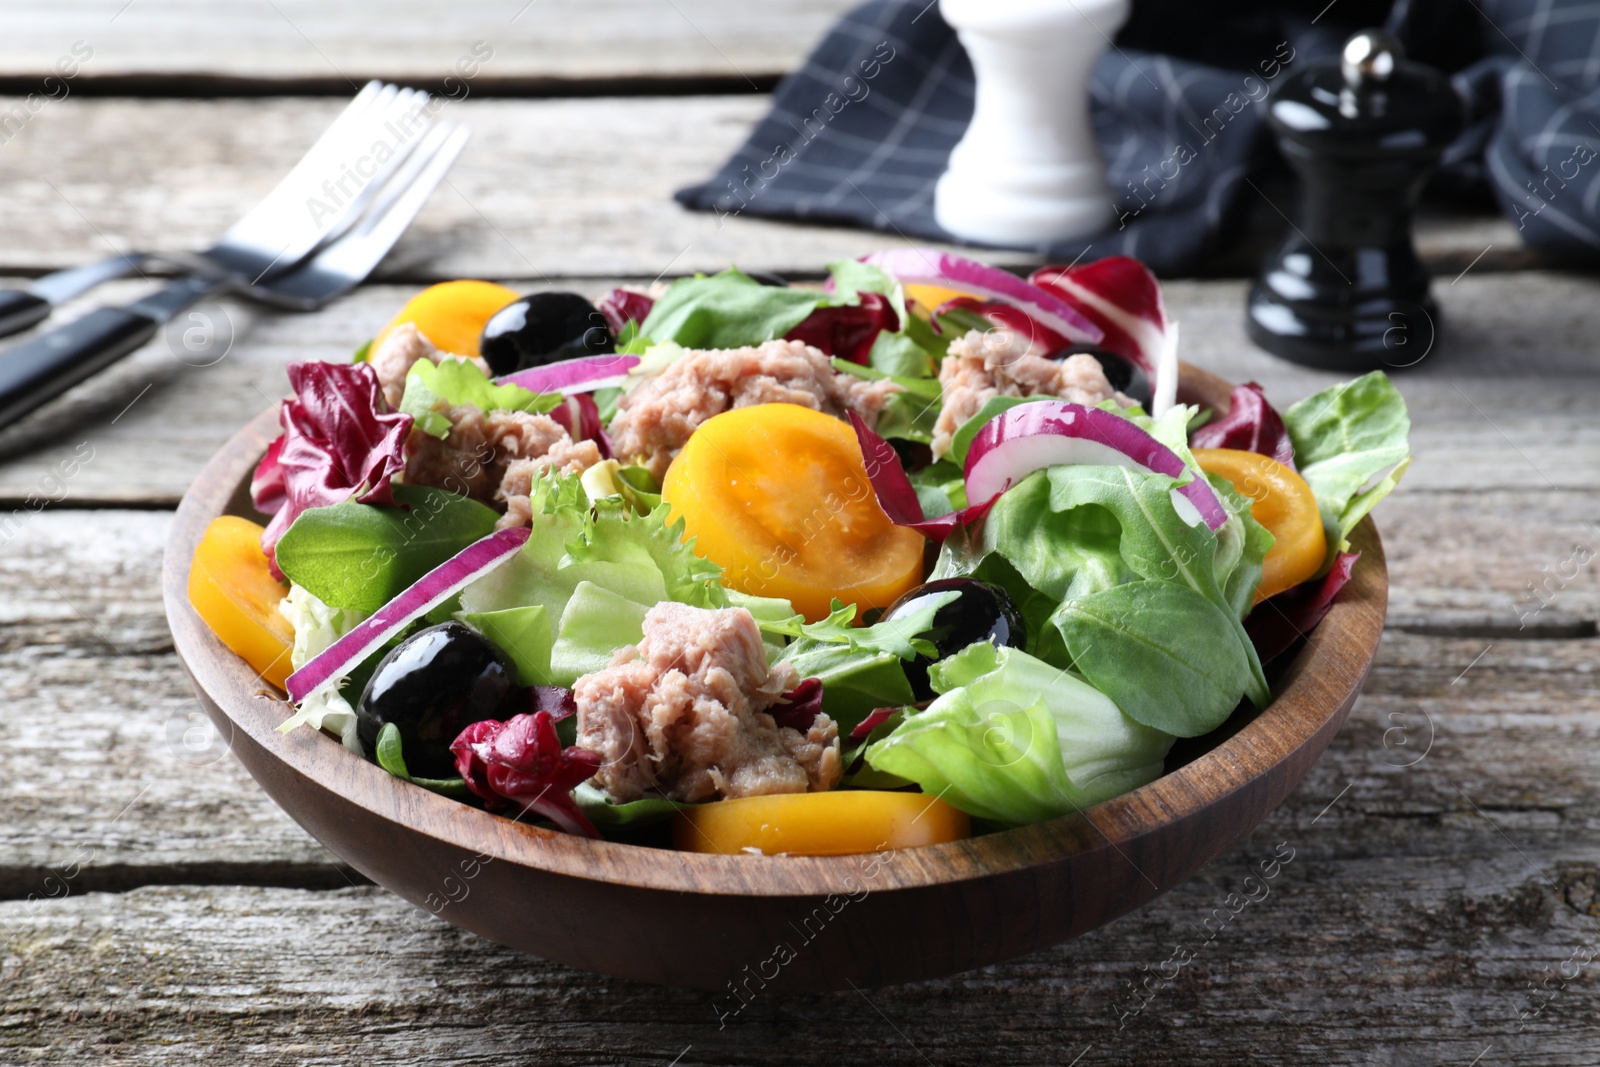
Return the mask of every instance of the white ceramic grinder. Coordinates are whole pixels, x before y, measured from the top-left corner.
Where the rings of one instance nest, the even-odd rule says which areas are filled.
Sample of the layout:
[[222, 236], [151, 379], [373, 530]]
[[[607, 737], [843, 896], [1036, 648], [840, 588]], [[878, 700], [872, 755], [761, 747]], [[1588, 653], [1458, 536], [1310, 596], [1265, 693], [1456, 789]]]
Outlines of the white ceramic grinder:
[[954, 150], [935, 190], [935, 220], [952, 234], [977, 242], [1028, 246], [1100, 232], [1116, 222], [1113, 203], [1089, 117], [1088, 88], [1093, 66], [1129, 13], [1130, 0], [941, 0], [941, 12], [968, 51], [976, 77], [975, 109], [970, 126]]

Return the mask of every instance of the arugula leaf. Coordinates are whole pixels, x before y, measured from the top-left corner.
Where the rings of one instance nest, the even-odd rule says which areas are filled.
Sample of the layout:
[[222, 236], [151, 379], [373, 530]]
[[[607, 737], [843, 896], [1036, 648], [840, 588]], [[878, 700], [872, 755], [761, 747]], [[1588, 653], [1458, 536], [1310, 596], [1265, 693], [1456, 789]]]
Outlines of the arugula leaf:
[[732, 267], [714, 276], [699, 275], [674, 281], [652, 309], [639, 331], [657, 342], [672, 342], [690, 349], [743, 347], [782, 337], [808, 317], [817, 307], [830, 303], [827, 294], [813, 290], [765, 286]]
[[434, 568], [492, 531], [499, 516], [492, 509], [463, 496], [428, 486], [394, 485], [394, 498], [402, 507], [362, 504], [351, 501], [304, 511], [287, 530], [277, 544], [278, 565], [291, 582], [302, 587], [330, 607], [371, 614]]
[[693, 805], [657, 797], [647, 797], [627, 802], [616, 802], [602, 789], [587, 781], [576, 786], [572, 792], [572, 798], [582, 813], [597, 827], [602, 829], [623, 830], [657, 824], [670, 818], [678, 812]]
[[483, 411], [500, 410], [546, 413], [564, 403], [564, 398], [556, 394], [537, 394], [517, 385], [497, 385], [474, 363], [451, 358], [436, 364], [429, 360], [419, 360], [407, 373], [404, 393], [399, 408], [400, 412], [412, 415], [418, 428], [438, 438], [448, 437], [452, 424], [441, 409], [456, 405], [472, 405]]
[[931, 443], [940, 408], [941, 386], [936, 377], [911, 377], [890, 375], [878, 369], [836, 358], [831, 362], [836, 371], [869, 381], [890, 379], [902, 388], [887, 398], [879, 414], [875, 429], [880, 436], [898, 438], [927, 444]]
[[1002, 412], [1026, 403], [1058, 400], [1059, 398], [1047, 395], [1027, 397], [998, 395], [987, 399], [976, 413], [961, 424], [953, 435], [947, 459], [957, 465], [964, 465], [971, 442], [984, 425]]
[[1409, 464], [1409, 417], [1404, 400], [1391, 381], [1379, 370], [1330, 388], [1295, 403], [1283, 416], [1292, 443], [1298, 469], [1318, 500], [1328, 541], [1329, 559], [1348, 546], [1347, 535], [1378, 501], [1394, 489]]
[[377, 739], [374, 756], [379, 765], [392, 775], [440, 794], [463, 799], [472, 796], [462, 778], [443, 779], [418, 778], [411, 776], [404, 760], [401, 734], [397, 725], [391, 722], [384, 725]]
[[1244, 644], [1236, 639], [1229, 625], [1230, 616], [1209, 599], [1189, 587], [1174, 581], [1146, 580], [1122, 585], [1064, 602], [1051, 619], [1072, 652], [1074, 667], [1133, 719], [1155, 729], [1183, 737], [1204, 735], [1227, 719], [1250, 682], [1250, 666]]

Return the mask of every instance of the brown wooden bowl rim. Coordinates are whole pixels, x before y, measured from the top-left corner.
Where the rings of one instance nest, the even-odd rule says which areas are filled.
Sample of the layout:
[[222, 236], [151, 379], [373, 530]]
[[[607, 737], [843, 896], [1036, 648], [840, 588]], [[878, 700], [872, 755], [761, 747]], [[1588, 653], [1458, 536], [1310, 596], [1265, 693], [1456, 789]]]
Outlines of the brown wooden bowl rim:
[[[278, 427], [276, 404], [247, 424], [212, 458], [181, 502], [165, 549], [163, 592], [177, 652], [199, 689], [241, 730], [303, 777], [349, 799], [396, 826], [396, 832], [420, 833], [498, 861], [573, 877], [647, 889], [745, 896], [821, 897], [858, 891], [863, 857], [730, 856], [688, 853], [572, 836], [491, 814], [402, 781], [313, 730], [275, 731], [289, 712], [287, 703], [208, 630], [187, 602], [187, 574], [194, 550], [208, 522], [247, 501], [248, 479]], [[898, 851], [895, 863], [876, 865], [873, 884], [884, 889], [935, 886], [1014, 872], [1104, 845], [1116, 851], [1133, 839], [1200, 810], [1247, 786], [1312, 738], [1357, 692], [1376, 653], [1386, 611], [1387, 573], [1381, 541], [1369, 518], [1356, 531], [1351, 541], [1363, 554], [1351, 580], [1316, 632], [1278, 675], [1280, 692], [1269, 707], [1211, 751], [1149, 784], [1073, 815], [957, 842]], [[1184, 364], [1184, 397], [1216, 404], [1231, 391], [1224, 380]], [[1350, 640], [1326, 640], [1335, 633]]]

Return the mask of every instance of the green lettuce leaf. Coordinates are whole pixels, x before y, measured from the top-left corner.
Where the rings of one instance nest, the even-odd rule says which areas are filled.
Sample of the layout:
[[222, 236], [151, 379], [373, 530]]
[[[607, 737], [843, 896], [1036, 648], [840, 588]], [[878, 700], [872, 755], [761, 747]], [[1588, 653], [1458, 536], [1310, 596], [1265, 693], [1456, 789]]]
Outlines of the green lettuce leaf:
[[1144, 726], [1124, 715], [1108, 697], [1080, 678], [1019, 651], [979, 643], [933, 666], [929, 678], [941, 694], [926, 711], [907, 711], [904, 723], [866, 749], [866, 762], [874, 770], [904, 778], [974, 816], [1013, 825], [1036, 822], [1090, 806], [1147, 783], [1160, 775], [1172, 737]]
[[1217, 533], [1218, 544], [1215, 568], [1225, 599], [1233, 613], [1242, 619], [1249, 613], [1253, 605], [1255, 591], [1260, 584], [1265, 556], [1275, 542], [1275, 537], [1253, 517], [1250, 499], [1238, 492], [1225, 477], [1207, 474], [1208, 480], [1231, 518]]
[[782, 337], [806, 319], [818, 307], [830, 303], [828, 295], [816, 290], [764, 286], [735, 268], [711, 276], [699, 275], [674, 281], [655, 304], [639, 332], [659, 343], [669, 341], [689, 349], [738, 348]]
[[1403, 397], [1384, 373], [1376, 371], [1302, 399], [1284, 412], [1284, 421], [1294, 448], [1297, 467], [1317, 498], [1327, 537], [1330, 562], [1335, 553], [1348, 547], [1348, 534], [1373, 506], [1395, 488], [1410, 462], [1409, 416]]
[[624, 646], [636, 644], [643, 639], [642, 626], [646, 615], [655, 602], [639, 603], [590, 581], [581, 581], [575, 588], [563, 611], [550, 657], [550, 671], [553, 684], [571, 688], [578, 678], [608, 667], [615, 652]]
[[474, 614], [537, 606], [542, 610], [552, 640], [550, 670], [555, 684], [569, 685], [578, 666], [608, 662], [612, 651], [640, 640], [643, 612], [660, 601], [673, 600], [707, 608], [725, 607], [728, 601], [717, 566], [695, 555], [691, 544], [682, 542], [682, 522], [668, 525], [668, 509], [664, 504], [641, 516], [619, 496], [590, 501], [578, 476], [547, 473], [534, 481], [530, 493], [532, 535], [517, 555], [497, 570], [466, 587], [461, 594], [461, 609]]
[[[938, 574], [978, 572], [989, 554], [1001, 555], [1028, 590], [1009, 589], [1032, 624], [1043, 606], [1040, 595], [1059, 604], [1141, 580], [1178, 583], [1213, 604], [1223, 617], [1224, 630], [1240, 648], [1248, 666], [1243, 690], [1258, 707], [1266, 707], [1271, 698], [1259, 660], [1215, 572], [1219, 538], [1201, 522], [1190, 526], [1171, 503], [1175, 478], [1124, 467], [1057, 466], [1033, 474], [1003, 495], [988, 515], [979, 540], [962, 555], [962, 543], [946, 544], [949, 559], [941, 558]], [[1131, 664], [1121, 681], [1102, 675], [1095, 682], [1116, 702], [1152, 683], [1138, 677]], [[1067, 639], [1067, 666], [1082, 652]], [[1034, 649], [1044, 651], [1041, 634], [1033, 633]], [[1240, 695], [1236, 692], [1226, 706], [1230, 711]], [[1065, 639], [1072, 635], [1056, 627]]]
[[542, 605], [535, 604], [489, 612], [456, 612], [457, 619], [476, 630], [504, 651], [511, 659], [516, 671], [516, 683], [521, 686], [557, 684], [551, 678], [552, 628]]
[[408, 371], [404, 393], [399, 408], [400, 412], [412, 415], [420, 429], [436, 437], [447, 437], [451, 428], [450, 421], [441, 409], [456, 405], [472, 405], [483, 411], [500, 410], [546, 413], [563, 403], [563, 397], [556, 394], [538, 394], [514, 385], [497, 385], [475, 363], [448, 359], [436, 364], [429, 360], [420, 360]]
[[844, 604], [836, 599], [832, 603], [832, 612], [827, 618], [815, 623], [806, 623], [801, 615], [795, 614], [783, 620], [756, 619], [763, 632], [826, 644], [842, 645], [853, 651], [873, 653], [886, 652], [908, 661], [920, 655], [932, 656], [936, 653], [932, 643], [918, 636], [931, 630], [937, 610], [960, 596], [953, 590], [925, 598], [915, 609], [894, 620], [885, 620], [866, 626], [854, 626], [858, 606]]
[[1145, 725], [1183, 738], [1207, 733], [1227, 719], [1250, 682], [1250, 664], [1244, 646], [1234, 637], [1227, 612], [1193, 589], [1179, 582], [1146, 580], [1121, 585], [1064, 602], [1051, 619], [1071, 653], [1074, 666], [1092, 685], [1112, 698], [1127, 715]]
[[327, 507], [309, 509], [299, 515], [277, 545], [277, 561], [285, 576], [331, 607], [370, 615], [439, 564], [493, 531], [498, 513], [469, 498], [433, 487], [396, 484], [392, 491], [399, 506], [369, 505], [348, 501]]

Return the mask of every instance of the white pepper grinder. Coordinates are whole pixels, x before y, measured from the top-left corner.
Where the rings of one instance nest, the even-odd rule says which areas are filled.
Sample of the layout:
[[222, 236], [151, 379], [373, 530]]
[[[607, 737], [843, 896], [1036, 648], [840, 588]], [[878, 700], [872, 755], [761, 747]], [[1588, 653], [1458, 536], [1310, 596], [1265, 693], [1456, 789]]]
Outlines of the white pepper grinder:
[[1027, 246], [1088, 235], [1108, 228], [1115, 220], [1113, 201], [1089, 117], [1088, 89], [1092, 68], [1130, 12], [1130, 0], [940, 0], [941, 14], [956, 31], [971, 60], [976, 80], [974, 116], [935, 189], [935, 220], [950, 233], [975, 242]]

